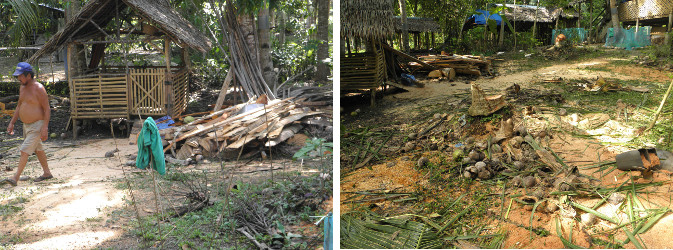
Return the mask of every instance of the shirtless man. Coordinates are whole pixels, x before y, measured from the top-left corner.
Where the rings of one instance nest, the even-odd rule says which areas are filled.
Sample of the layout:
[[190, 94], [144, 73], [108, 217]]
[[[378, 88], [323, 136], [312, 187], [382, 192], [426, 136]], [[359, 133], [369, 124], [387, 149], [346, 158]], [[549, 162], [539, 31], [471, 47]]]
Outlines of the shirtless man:
[[25, 139], [20, 148], [21, 154], [16, 174], [11, 178], [3, 180], [2, 183], [7, 183], [15, 187], [26, 165], [28, 158], [31, 154], [35, 153], [42, 167], [44, 174], [33, 181], [37, 182], [53, 178], [47, 164], [47, 158], [40, 142], [48, 139], [48, 123], [50, 119], [50, 108], [46, 91], [43, 85], [35, 81], [32, 66], [25, 62], [20, 62], [17, 66], [16, 70], [13, 74], [21, 84], [18, 104], [11, 120], [8, 126], [7, 131], [10, 135], [14, 135], [14, 125], [18, 117], [23, 123], [23, 134]]

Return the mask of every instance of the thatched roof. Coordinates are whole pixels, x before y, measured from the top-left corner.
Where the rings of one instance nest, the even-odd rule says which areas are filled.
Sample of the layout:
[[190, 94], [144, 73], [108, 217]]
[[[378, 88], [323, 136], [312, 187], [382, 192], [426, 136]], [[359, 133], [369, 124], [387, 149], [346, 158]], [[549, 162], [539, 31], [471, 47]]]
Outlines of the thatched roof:
[[341, 0], [341, 35], [344, 37], [360, 37], [366, 39], [382, 39], [394, 34], [394, 23], [393, 16], [392, 1], [388, 0]]
[[[411, 17], [407, 17], [407, 22], [408, 32], [416, 33], [425, 32], [441, 32], [441, 29], [438, 23], [434, 19], [430, 18]], [[402, 25], [400, 16], [395, 16], [395, 31], [399, 33], [401, 32]]]
[[60, 49], [70, 41], [75, 40], [85, 40], [103, 36], [102, 32], [93, 24], [87, 20], [90, 19], [103, 29], [113, 19], [117, 13], [122, 13], [127, 7], [131, 7], [141, 16], [147, 20], [154, 23], [159, 30], [170, 36], [172, 40], [176, 41], [182, 46], [187, 46], [202, 52], [210, 50], [212, 44], [209, 39], [200, 32], [185, 19], [175, 10], [169, 6], [164, 1], [148, 0], [91, 0], [84, 5], [79, 13], [73, 18], [68, 21], [64, 29], [55, 34], [46, 44], [29, 59], [29, 61], [34, 61], [44, 55], [51, 53]]

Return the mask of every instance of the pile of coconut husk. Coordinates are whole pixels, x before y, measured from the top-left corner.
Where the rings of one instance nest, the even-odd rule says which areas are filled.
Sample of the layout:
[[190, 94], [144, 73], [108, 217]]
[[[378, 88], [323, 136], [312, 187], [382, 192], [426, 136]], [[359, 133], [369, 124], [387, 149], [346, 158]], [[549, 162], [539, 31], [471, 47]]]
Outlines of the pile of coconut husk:
[[524, 187], [545, 194], [556, 191], [569, 191], [581, 185], [591, 184], [591, 178], [580, 174], [576, 168], [567, 165], [551, 150], [539, 144], [553, 137], [547, 131], [531, 132], [523, 125], [516, 125], [511, 118], [501, 122], [499, 130], [482, 141], [478, 141], [471, 137], [466, 138], [463, 148], [454, 149], [453, 156], [456, 160], [460, 159], [464, 170], [462, 175], [466, 178], [481, 179], [489, 179], [500, 173], [510, 177], [510, 185], [517, 187]]
[[198, 159], [205, 157], [213, 157], [218, 154], [234, 156], [238, 154], [241, 148], [257, 148], [262, 150], [279, 145], [307, 127], [312, 126], [318, 126], [323, 129], [331, 131], [332, 127], [332, 121], [331, 107], [329, 103], [308, 101], [304, 98], [295, 98], [279, 99], [268, 101], [262, 97], [255, 101], [236, 105], [209, 114], [181, 126], [169, 127], [160, 131], [164, 144], [164, 152], [179, 160]]

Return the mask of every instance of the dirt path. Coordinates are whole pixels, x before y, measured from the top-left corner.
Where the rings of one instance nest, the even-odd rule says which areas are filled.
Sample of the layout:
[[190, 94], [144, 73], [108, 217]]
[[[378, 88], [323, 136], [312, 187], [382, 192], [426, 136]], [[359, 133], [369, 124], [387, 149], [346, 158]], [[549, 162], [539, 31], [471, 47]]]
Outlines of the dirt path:
[[[120, 236], [123, 224], [110, 223], [110, 213], [123, 206], [124, 191], [113, 187], [114, 183], [109, 180], [123, 177], [121, 166], [126, 160], [127, 155], [137, 152], [137, 146], [128, 144], [127, 140], [118, 140], [108, 139], [80, 141], [76, 144], [53, 142], [45, 142], [50, 168], [56, 178], [40, 183], [29, 181], [20, 182], [17, 187], [3, 186], [0, 204], [27, 199], [21, 211], [6, 217], [0, 225], [1, 238], [0, 243], [12, 243], [18, 249], [41, 249], [59, 246], [70, 248], [92, 248], [101, 243]], [[39, 162], [32, 156], [23, 174], [33, 178], [38, 177], [42, 172]], [[15, 151], [10, 159], [4, 161], [4, 166], [16, 166], [18, 150], [10, 150]], [[120, 150], [113, 158], [104, 158], [104, 153], [116, 148]], [[9, 172], [3, 171], [2, 176], [8, 177], [14, 174], [16, 170]]]
[[[477, 83], [489, 94], [505, 94], [504, 89], [516, 83], [521, 86], [522, 91], [532, 89], [549, 92], [549, 87], [538, 84], [541, 80], [561, 77], [565, 79], [595, 79], [599, 76], [623, 81], [652, 82], [665, 86], [670, 80], [667, 72], [620, 62], [628, 59], [618, 58], [595, 58], [581, 61], [561, 63], [539, 69], [508, 74], [488, 79], [480, 78], [474, 81], [462, 80], [452, 82], [424, 80], [425, 88], [412, 88], [407, 92], [388, 95], [378, 102], [376, 108], [365, 111], [363, 115], [345, 118], [355, 125], [348, 129], [355, 131], [359, 127], [368, 126], [378, 133], [387, 129], [399, 130], [398, 146], [390, 146], [392, 151], [381, 150], [387, 153], [387, 160], [349, 173], [341, 178], [341, 213], [363, 208], [350, 202], [356, 196], [343, 194], [381, 190], [401, 193], [426, 192], [433, 189], [427, 181], [438, 177], [448, 181], [456, 175], [445, 174], [449, 169], [439, 173], [417, 168], [417, 160], [423, 156], [428, 157], [433, 166], [445, 166], [448, 156], [441, 156], [445, 142], [450, 149], [457, 142], [447, 138], [457, 138], [450, 129], [439, 137], [434, 133], [428, 141], [432, 146], [419, 143], [409, 152], [399, 151], [407, 141], [406, 134], [415, 133], [424, 122], [416, 119], [430, 119], [437, 109], [448, 108], [441, 111], [450, 115], [457, 113], [450, 109], [465, 108], [464, 100], [469, 97], [471, 83]], [[546, 114], [532, 116], [516, 114], [519, 123], [525, 123], [532, 132], [536, 133], [542, 130], [554, 130], [552, 139], [543, 142], [569, 164], [575, 166], [588, 166], [614, 158], [618, 154], [631, 149], [624, 146], [605, 145], [601, 143], [621, 143], [637, 136], [636, 129], [622, 118], [599, 114], [569, 114], [560, 121], [554, 121], [559, 117], [555, 109]], [[495, 220], [490, 226], [502, 228], [509, 232], [501, 248], [565, 248], [556, 233], [555, 218], [559, 217], [553, 214], [537, 213], [531, 218], [531, 207], [520, 206], [515, 202], [507, 222]], [[664, 216], [646, 233], [641, 234], [642, 242], [649, 248], [673, 248], [667, 236], [671, 234], [670, 223], [673, 219], [673, 215], [669, 213]], [[644, 208], [673, 207], [670, 201], [671, 177], [668, 173], [655, 173], [653, 181], [639, 180], [639, 182], [663, 181], [667, 183], [655, 189], [660, 195], [647, 195]], [[601, 177], [602, 172], [593, 172], [597, 169], [585, 169], [579, 173], [601, 179], [600, 186], [623, 183], [632, 177], [618, 170]], [[369, 208], [389, 214], [417, 213], [412, 206], [402, 206], [383, 199], [370, 204]], [[581, 130], [593, 138], [580, 138], [557, 131], [570, 127], [581, 127], [581, 123], [586, 120], [590, 122], [600, 118], [601, 122], [595, 127], [585, 127]], [[583, 230], [574, 230], [572, 238], [576, 244], [583, 247], [600, 248], [596, 243], [584, 240], [588, 233]], [[531, 224], [529, 220], [533, 222], [531, 226], [547, 230], [552, 235], [531, 238], [531, 232], [523, 227]], [[576, 202], [592, 208], [599, 200], [577, 198]], [[489, 209], [490, 213], [499, 213], [508, 209], [504, 203]], [[616, 207], [602, 206], [599, 211], [608, 214], [615, 213]], [[615, 238], [626, 239], [625, 232], [614, 232]], [[487, 125], [481, 130], [493, 131], [499, 128]], [[562, 229], [568, 239], [568, 223]], [[429, 198], [422, 203], [428, 205], [436, 199]], [[440, 192], [437, 196], [457, 196]], [[624, 248], [635, 248], [633, 244], [624, 244]], [[505, 61], [495, 67], [508, 67]], [[557, 88], [562, 91], [560, 87], [551, 87], [553, 93]], [[615, 107], [604, 107], [609, 111]], [[513, 108], [520, 111], [522, 106]], [[641, 146], [654, 146], [654, 143]], [[629, 116], [639, 115], [635, 112]], [[347, 112], [353, 111], [346, 107]]]

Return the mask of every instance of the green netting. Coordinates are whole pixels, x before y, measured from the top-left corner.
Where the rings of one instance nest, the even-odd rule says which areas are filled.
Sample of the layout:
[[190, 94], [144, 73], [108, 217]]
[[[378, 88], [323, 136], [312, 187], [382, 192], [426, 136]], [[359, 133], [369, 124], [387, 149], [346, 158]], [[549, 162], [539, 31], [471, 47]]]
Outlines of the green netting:
[[613, 28], [609, 28], [608, 34], [606, 36], [606, 41], [605, 46], [611, 47], [615, 47], [624, 48], [628, 50], [635, 48], [639, 48], [651, 45], [650, 35], [651, 27], [649, 26], [644, 26], [639, 28], [637, 33], [635, 28], [627, 29], [617, 29], [616, 32]]
[[566, 37], [566, 41], [567, 41], [572, 44], [577, 44], [586, 41], [587, 37], [587, 31], [583, 28], [567, 28], [563, 29], [557, 29], [552, 32], [551, 44], [555, 44], [555, 40], [557, 35], [560, 34], [564, 34]]

